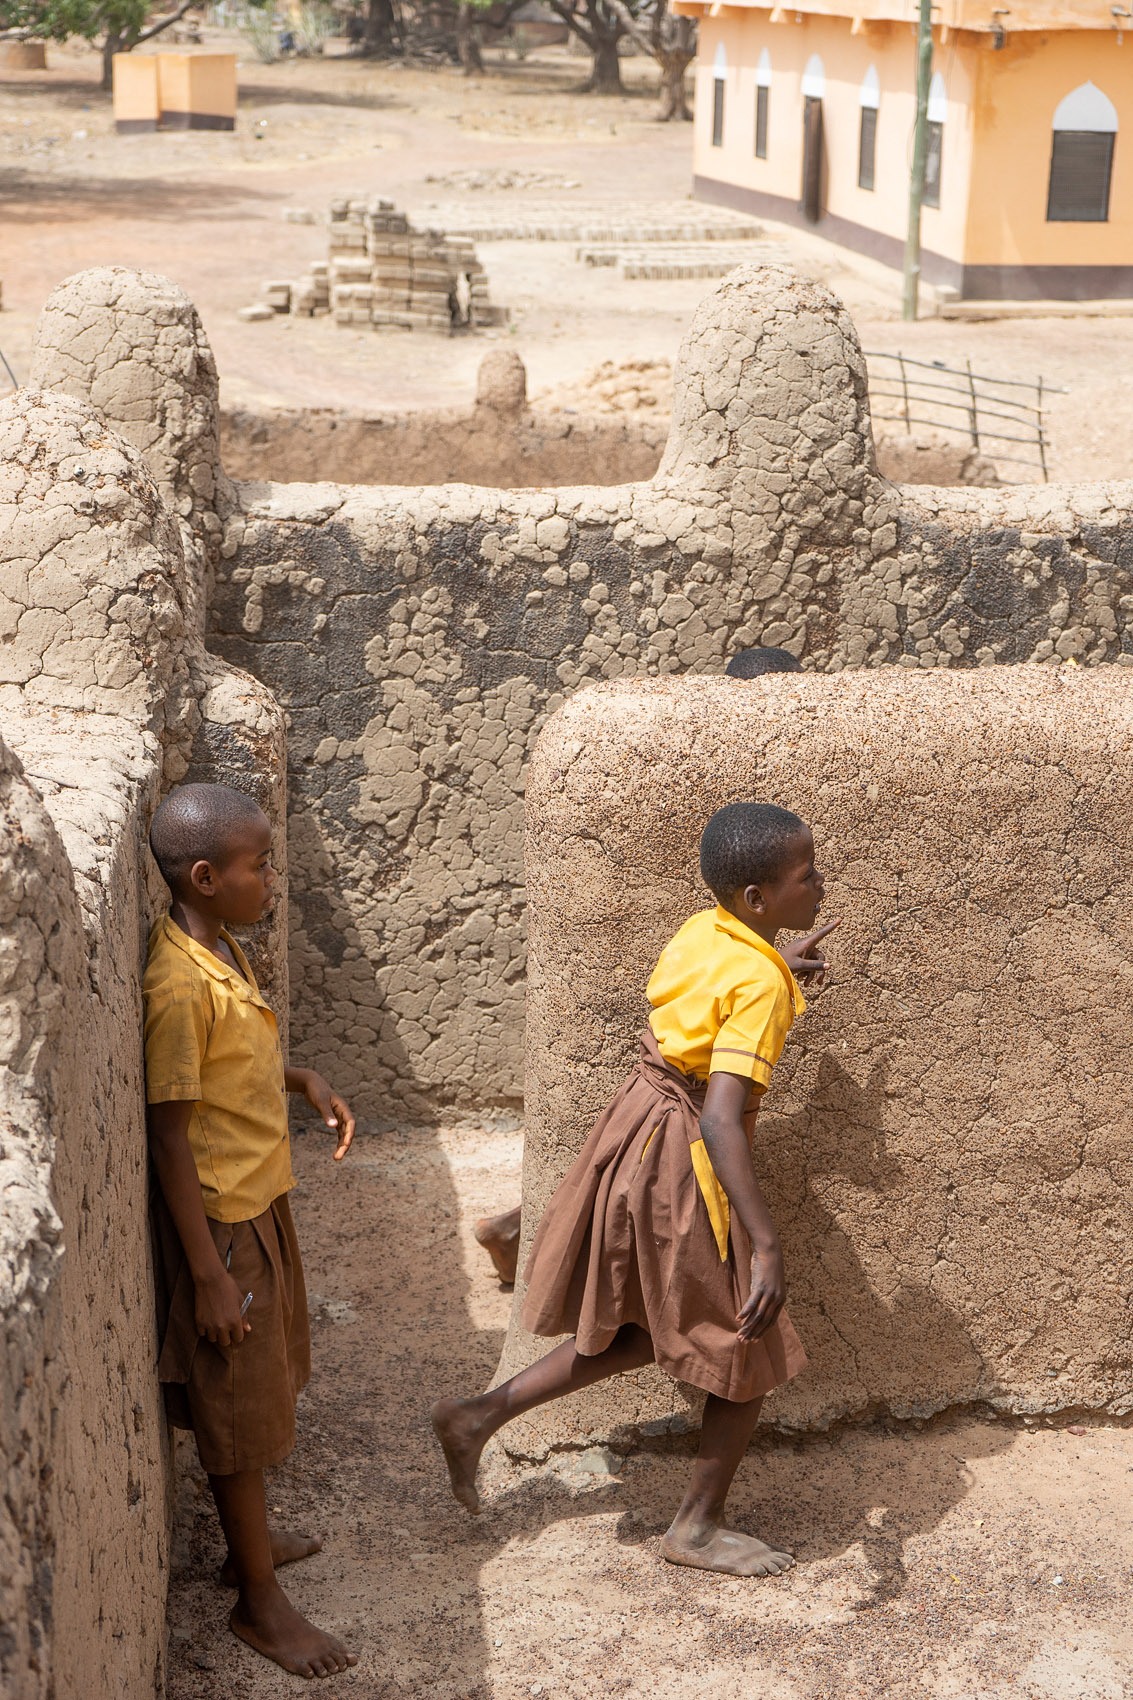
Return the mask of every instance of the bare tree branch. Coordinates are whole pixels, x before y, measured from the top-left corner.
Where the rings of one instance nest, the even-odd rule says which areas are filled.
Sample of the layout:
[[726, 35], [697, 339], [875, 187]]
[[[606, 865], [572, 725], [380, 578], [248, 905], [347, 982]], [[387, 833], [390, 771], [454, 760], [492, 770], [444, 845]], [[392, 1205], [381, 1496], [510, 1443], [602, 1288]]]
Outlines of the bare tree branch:
[[199, 4], [199, 0], [185, 0], [178, 10], [150, 27], [135, 38], [132, 45], [139, 45], [151, 39], [173, 24], [179, 21], [190, 9]]

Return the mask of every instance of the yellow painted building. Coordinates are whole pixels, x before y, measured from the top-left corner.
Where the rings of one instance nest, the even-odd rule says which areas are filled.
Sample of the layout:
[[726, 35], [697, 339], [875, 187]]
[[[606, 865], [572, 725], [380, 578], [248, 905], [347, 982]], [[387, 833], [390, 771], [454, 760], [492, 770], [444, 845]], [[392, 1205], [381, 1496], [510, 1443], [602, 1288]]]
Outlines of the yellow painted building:
[[[996, 7], [971, 0], [944, 0], [935, 7], [926, 204], [922, 217], [923, 278], [972, 299], [1087, 299], [1133, 295], [1133, 0], [1063, 0]], [[800, 0], [791, 7], [676, 0], [676, 11], [699, 17], [695, 131], [694, 191], [701, 198], [801, 226], [898, 268], [903, 263], [916, 84], [916, 0]]]

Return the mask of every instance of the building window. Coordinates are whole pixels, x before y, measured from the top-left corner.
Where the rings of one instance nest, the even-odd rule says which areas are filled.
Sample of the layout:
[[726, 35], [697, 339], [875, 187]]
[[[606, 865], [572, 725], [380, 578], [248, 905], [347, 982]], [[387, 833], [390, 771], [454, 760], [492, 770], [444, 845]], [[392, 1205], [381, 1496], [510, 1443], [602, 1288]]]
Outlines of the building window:
[[862, 107], [860, 117], [859, 154], [858, 186], [863, 189], [873, 191], [875, 186], [876, 127], [877, 109]]
[[947, 106], [946, 90], [943, 78], [938, 71], [933, 77], [930, 86], [927, 111], [925, 173], [923, 205], [933, 208], [940, 208], [942, 164], [943, 135]]
[[723, 141], [725, 94], [725, 81], [715, 77], [713, 87], [712, 147], [722, 147]]
[[754, 149], [755, 157], [765, 160], [768, 156], [768, 134], [771, 67], [769, 54], [766, 48], [761, 51], [755, 72], [756, 88], [755, 131]]
[[876, 142], [877, 118], [879, 103], [879, 79], [875, 67], [871, 65], [867, 71], [860, 89], [860, 116], [858, 186], [863, 189], [872, 191], [875, 187]]
[[1054, 116], [1046, 219], [1051, 222], [1107, 222], [1117, 121], [1116, 108], [1095, 84], [1087, 83], [1076, 89], [1059, 104]]
[[930, 121], [926, 124], [926, 142], [925, 175], [923, 203], [926, 207], [940, 208], [941, 172], [941, 165], [943, 138], [943, 123]]

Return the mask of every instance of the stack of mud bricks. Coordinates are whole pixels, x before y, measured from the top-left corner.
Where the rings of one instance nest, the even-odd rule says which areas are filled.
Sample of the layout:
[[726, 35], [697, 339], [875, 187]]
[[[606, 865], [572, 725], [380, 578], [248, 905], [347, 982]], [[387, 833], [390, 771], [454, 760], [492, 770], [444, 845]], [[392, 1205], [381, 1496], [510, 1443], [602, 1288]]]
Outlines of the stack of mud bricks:
[[[329, 263], [313, 266], [291, 293], [290, 310], [307, 315], [331, 309], [340, 325], [371, 325], [379, 329], [432, 330], [448, 334], [456, 323], [481, 326], [506, 322], [506, 311], [489, 305], [487, 280], [471, 239], [413, 230], [406, 215], [384, 200], [368, 202], [341, 200], [330, 206]], [[287, 311], [281, 299], [271, 303], [280, 311]]]

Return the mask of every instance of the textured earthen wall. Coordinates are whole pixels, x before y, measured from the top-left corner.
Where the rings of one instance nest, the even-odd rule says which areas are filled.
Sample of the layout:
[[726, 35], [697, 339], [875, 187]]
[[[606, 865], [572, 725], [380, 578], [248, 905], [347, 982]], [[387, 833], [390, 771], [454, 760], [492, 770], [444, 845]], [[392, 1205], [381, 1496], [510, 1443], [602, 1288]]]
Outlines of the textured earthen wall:
[[[643, 990], [661, 945], [689, 915], [713, 903], [697, 874], [698, 835], [715, 808], [743, 798], [778, 802], [811, 821], [827, 883], [825, 918], [843, 917], [832, 943], [836, 973], [793, 1030], [756, 1126], [756, 1170], [783, 1239], [792, 1316], [810, 1357], [809, 1369], [769, 1402], [768, 1413], [786, 1425], [811, 1426], [877, 1409], [918, 1416], [977, 1399], [1011, 1411], [1133, 1410], [1129, 1307], [1133, 1294], [1133, 1138], [1128, 1115], [1133, 1049], [1128, 1007], [1133, 907], [1133, 678], [1123, 670], [998, 668], [972, 673], [883, 672], [769, 678], [749, 687], [727, 680], [624, 682], [577, 694], [544, 731], [529, 773], [527, 855], [530, 943], [523, 1224], [525, 1249], [552, 1191], [633, 1060], [648, 1008]], [[508, 1444], [528, 1453], [664, 1419], [685, 1403], [653, 1370], [554, 1405], [508, 1430]], [[548, 1350], [512, 1323], [501, 1375]]]
[[292, 850], [296, 871], [292, 942], [297, 1031], [319, 1036], [368, 1117], [428, 1116], [442, 1100], [476, 1105], [520, 1098], [524, 932], [520, 843], [524, 771], [542, 721], [580, 683], [626, 675], [720, 671], [734, 649], [760, 641], [788, 646], [816, 671], [889, 665], [920, 669], [1061, 658], [1097, 661], [1133, 651], [1126, 601], [1133, 595], [1131, 489], [897, 490], [873, 471], [864, 366], [850, 320], [829, 291], [773, 269], [738, 271], [703, 301], [681, 354], [670, 443], [657, 476], [637, 485], [499, 492], [460, 485], [414, 490], [242, 485], [226, 522], [210, 618], [209, 644], [268, 683], [289, 711]]
[[[253, 785], [283, 833], [283, 742], [280, 715], [263, 687], [203, 653], [200, 634], [203, 558], [194, 548], [190, 515], [172, 516], [141, 457], [86, 402], [29, 390], [0, 404], [0, 817], [0, 1100], [4, 1209], [0, 1240], [0, 1316], [7, 1352], [0, 1388], [0, 1467], [6, 1487], [0, 1517], [0, 1685], [6, 1700], [82, 1694], [100, 1700], [147, 1700], [162, 1689], [168, 1540], [167, 1448], [156, 1381], [152, 1287], [149, 1271], [140, 984], [148, 923], [167, 896], [144, 850], [147, 823], [164, 787], [186, 775]], [[285, 1008], [286, 972], [277, 935], [259, 941], [260, 961]]]
[[305, 482], [316, 480], [375, 485], [427, 485], [458, 481], [502, 488], [589, 483], [616, 484], [648, 478], [655, 472], [665, 444], [667, 420], [598, 419], [564, 413], [538, 413], [527, 407], [524, 364], [512, 350], [494, 350], [482, 361], [475, 406], [462, 409], [357, 415], [326, 409], [280, 410], [266, 416], [233, 409], [221, 417], [221, 453], [227, 474], [242, 481]]
[[[1133, 490], [1129, 485], [982, 490], [893, 487], [874, 470], [865, 368], [852, 323], [830, 291], [775, 268], [741, 267], [703, 299], [678, 360], [671, 435], [661, 467], [649, 482], [509, 491], [461, 484], [414, 488], [228, 483], [217, 465], [216, 374], [191, 304], [168, 281], [115, 271], [80, 274], [49, 302], [38, 379], [87, 396], [142, 449], [172, 493], [190, 546], [211, 572], [208, 645], [269, 685], [288, 713], [296, 1060], [328, 1057], [367, 1119], [429, 1118], [440, 1104], [517, 1103], [521, 1094], [525, 943], [521, 848], [524, 771], [541, 724], [582, 683], [621, 676], [719, 671], [734, 648], [765, 641], [794, 649], [808, 669], [974, 667], [1003, 662], [1119, 661], [1133, 655]], [[144, 352], [139, 371], [117, 356], [135, 334]], [[501, 372], [495, 410], [519, 403]]]

